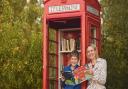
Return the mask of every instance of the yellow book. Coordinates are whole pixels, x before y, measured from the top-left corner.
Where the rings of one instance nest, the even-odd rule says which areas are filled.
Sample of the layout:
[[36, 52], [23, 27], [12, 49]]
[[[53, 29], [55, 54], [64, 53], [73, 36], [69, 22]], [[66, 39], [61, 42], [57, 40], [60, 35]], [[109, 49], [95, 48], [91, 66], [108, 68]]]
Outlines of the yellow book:
[[70, 39], [70, 49], [71, 51], [75, 49], [75, 40], [74, 39]]

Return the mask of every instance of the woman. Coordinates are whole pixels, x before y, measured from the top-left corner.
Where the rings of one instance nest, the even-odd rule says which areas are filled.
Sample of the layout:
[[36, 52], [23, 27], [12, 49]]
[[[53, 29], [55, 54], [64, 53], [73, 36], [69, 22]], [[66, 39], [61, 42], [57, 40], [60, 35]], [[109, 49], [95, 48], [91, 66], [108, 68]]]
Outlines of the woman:
[[106, 89], [105, 86], [107, 74], [107, 64], [105, 59], [101, 58], [98, 57], [98, 54], [95, 46], [91, 45], [87, 47], [86, 56], [87, 54], [88, 63], [89, 64], [87, 64], [90, 69], [92, 69], [93, 73], [93, 77], [88, 81], [88, 84], [87, 89]]
[[[75, 51], [72, 51], [70, 60], [70, 64], [69, 65], [64, 67], [64, 72], [69, 72], [70, 70], [71, 74], [74, 70], [75, 69], [79, 67], [78, 63], [79, 59], [79, 54], [77, 50], [73, 50]], [[66, 84], [66, 80], [63, 75], [61, 79], [61, 84], [64, 89], [81, 89], [80, 86], [80, 84], [76, 85], [72, 85]], [[74, 79], [74, 77], [71, 78]]]

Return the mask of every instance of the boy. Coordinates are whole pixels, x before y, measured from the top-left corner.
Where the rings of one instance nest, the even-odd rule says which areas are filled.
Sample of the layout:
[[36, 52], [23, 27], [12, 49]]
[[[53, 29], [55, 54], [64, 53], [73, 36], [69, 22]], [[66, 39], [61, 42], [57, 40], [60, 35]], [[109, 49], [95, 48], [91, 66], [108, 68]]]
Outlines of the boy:
[[[73, 50], [71, 53], [70, 64], [68, 66], [64, 67], [64, 72], [68, 72], [67, 71], [72, 73], [74, 70], [75, 69], [79, 67], [78, 63], [79, 59], [79, 54], [77, 50]], [[75, 84], [73, 85], [69, 85], [65, 83], [66, 78], [65, 80], [64, 76], [62, 76], [61, 80], [61, 84], [64, 89], [81, 89], [80, 84], [76, 85]], [[72, 78], [74, 79], [73, 75]]]

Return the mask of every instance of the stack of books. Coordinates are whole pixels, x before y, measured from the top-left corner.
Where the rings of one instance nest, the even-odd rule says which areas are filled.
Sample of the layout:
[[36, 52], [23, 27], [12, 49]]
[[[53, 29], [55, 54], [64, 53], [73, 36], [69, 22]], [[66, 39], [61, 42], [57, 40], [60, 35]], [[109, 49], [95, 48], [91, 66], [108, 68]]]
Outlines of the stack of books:
[[62, 38], [61, 41], [61, 51], [69, 51], [76, 50], [74, 49], [80, 50], [80, 39], [72, 39], [74, 38], [68, 39]]

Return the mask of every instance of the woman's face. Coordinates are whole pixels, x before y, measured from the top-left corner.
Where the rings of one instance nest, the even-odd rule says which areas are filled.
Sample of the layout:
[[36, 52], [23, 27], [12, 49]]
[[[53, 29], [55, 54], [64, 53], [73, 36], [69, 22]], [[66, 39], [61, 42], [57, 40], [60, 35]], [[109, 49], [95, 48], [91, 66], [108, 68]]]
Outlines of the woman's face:
[[89, 46], [87, 49], [87, 58], [90, 60], [94, 60], [95, 58], [95, 51], [93, 47]]
[[70, 60], [70, 64], [73, 66], [76, 66], [74, 65], [78, 64], [78, 58], [76, 56], [72, 56]]

